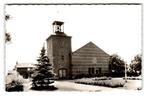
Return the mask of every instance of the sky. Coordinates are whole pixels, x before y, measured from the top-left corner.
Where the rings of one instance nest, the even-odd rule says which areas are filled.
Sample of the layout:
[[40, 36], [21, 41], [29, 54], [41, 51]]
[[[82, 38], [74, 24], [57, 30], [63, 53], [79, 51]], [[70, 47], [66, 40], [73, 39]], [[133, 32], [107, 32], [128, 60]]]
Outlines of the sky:
[[67, 35], [72, 36], [72, 51], [74, 51], [91, 41], [110, 55], [113, 54], [117, 54], [129, 64], [133, 57], [141, 52], [141, 43], [142, 38], [141, 35], [142, 31], [141, 28], [142, 24], [141, 19], [142, 19], [141, 12], [141, 5], [45, 5], [47, 6], [39, 5], [31, 6], [33, 5], [26, 6], [22, 6], [14, 5], [12, 6], [6, 6], [5, 10], [5, 14], [8, 14], [12, 17], [6, 23], [5, 29], [11, 34], [12, 38], [11, 43], [6, 45], [6, 71], [13, 69], [17, 61], [20, 63], [37, 63], [36, 59], [38, 58], [41, 49], [44, 43], [46, 43], [46, 39], [53, 33], [52, 24], [54, 20], [63, 21], [64, 23], [64, 31]]

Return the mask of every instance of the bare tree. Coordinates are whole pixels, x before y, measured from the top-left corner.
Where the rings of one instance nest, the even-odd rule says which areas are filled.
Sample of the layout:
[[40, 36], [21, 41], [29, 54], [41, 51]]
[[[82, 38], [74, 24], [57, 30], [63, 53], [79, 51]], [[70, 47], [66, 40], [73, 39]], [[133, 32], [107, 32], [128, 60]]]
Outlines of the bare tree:
[[[5, 32], [5, 41], [6, 43], [11, 41], [11, 34], [7, 32]], [[5, 15], [5, 19], [7, 22], [10, 18], [10, 15]]]

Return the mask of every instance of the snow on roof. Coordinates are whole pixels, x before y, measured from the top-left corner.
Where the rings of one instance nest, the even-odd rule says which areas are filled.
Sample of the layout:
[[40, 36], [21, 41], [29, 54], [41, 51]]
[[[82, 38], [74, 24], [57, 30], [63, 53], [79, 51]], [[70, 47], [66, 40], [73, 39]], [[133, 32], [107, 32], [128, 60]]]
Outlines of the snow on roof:
[[15, 67], [18, 68], [26, 68], [35, 67], [35, 64], [27, 63], [19, 63], [18, 65], [17, 63]]

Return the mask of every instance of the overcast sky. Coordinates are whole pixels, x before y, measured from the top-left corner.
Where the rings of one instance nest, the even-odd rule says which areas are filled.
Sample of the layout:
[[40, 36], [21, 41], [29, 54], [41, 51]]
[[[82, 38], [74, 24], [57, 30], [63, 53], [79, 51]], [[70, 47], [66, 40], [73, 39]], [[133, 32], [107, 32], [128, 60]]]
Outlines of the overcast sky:
[[131, 60], [136, 54], [141, 53], [141, 5], [70, 5], [49, 5], [45, 6], [41, 5], [37, 6], [37, 5], [33, 6], [29, 5], [30, 6], [20, 6], [14, 5], [12, 6], [6, 6], [6, 14], [11, 15], [11, 19], [6, 22], [6, 30], [12, 35], [12, 39], [11, 44], [6, 44], [6, 70], [12, 70], [14, 67], [17, 61], [21, 63], [36, 63], [36, 60], [39, 55], [41, 48], [46, 41], [47, 38], [53, 33], [52, 24], [53, 21], [57, 20], [65, 22], [64, 27], [64, 31], [67, 35], [72, 36], [72, 51], [74, 51], [91, 41], [110, 55], [115, 53], [122, 57], [128, 64]]

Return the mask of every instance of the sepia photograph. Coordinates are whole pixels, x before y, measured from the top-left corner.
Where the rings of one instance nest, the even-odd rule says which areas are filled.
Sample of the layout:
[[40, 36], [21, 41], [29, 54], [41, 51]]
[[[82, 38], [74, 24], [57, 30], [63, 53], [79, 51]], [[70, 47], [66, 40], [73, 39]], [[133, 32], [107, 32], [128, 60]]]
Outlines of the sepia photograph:
[[5, 21], [4, 25], [5, 33], [5, 58], [4, 71], [5, 91], [8, 92], [97, 92], [124, 91], [124, 92], [133, 90], [136, 91], [140, 91], [143, 89], [142, 56], [143, 51], [142, 44], [143, 40], [142, 39], [142, 28], [143, 8], [141, 3], [72, 3], [62, 3], [58, 4], [46, 3], [9, 3], [4, 5], [4, 13]]

